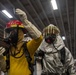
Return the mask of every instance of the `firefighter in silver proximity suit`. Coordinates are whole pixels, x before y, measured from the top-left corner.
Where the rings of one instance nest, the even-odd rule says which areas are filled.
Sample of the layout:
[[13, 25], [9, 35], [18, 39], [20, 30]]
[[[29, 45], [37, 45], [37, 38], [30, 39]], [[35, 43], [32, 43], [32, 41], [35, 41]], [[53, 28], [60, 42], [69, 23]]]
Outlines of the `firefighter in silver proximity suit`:
[[[69, 48], [66, 48], [64, 43], [59, 33], [60, 33], [60, 30], [55, 26], [51, 24], [50, 25], [45, 28], [44, 28], [43, 32], [43, 36], [44, 38], [41, 44], [36, 52], [36, 54], [38, 57], [42, 57], [43, 68], [42, 69], [42, 74], [40, 75], [76, 75], [74, 67], [74, 63], [72, 54], [71, 53], [68, 49]], [[64, 53], [65, 57], [64, 55], [63, 60], [64, 58], [63, 62], [61, 62], [61, 58]], [[61, 55], [61, 52], [59, 52], [64, 49], [65, 51], [65, 53], [62, 51], [63, 52]]]

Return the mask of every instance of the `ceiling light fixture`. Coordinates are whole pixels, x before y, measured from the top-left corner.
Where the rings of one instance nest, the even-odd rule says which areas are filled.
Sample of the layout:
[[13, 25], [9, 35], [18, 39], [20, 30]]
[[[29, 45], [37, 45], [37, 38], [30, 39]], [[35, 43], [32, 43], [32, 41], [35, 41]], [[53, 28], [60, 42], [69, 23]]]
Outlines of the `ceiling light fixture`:
[[65, 36], [62, 36], [62, 39], [65, 40]]
[[3, 13], [10, 18], [12, 18], [14, 17], [5, 10], [2, 10]]
[[57, 10], [58, 9], [57, 5], [56, 0], [51, 0], [52, 6], [54, 10]]

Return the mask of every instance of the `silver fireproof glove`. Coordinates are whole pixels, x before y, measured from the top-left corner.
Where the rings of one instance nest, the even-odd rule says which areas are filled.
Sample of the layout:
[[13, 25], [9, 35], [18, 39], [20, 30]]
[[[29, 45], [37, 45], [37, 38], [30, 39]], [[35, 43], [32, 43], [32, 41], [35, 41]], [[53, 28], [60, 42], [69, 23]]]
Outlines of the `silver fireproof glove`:
[[41, 33], [30, 21], [28, 21], [26, 13], [20, 9], [16, 9], [17, 16], [18, 14], [19, 16], [19, 17], [23, 23], [25, 27], [32, 37], [32, 38], [36, 39], [40, 37]]

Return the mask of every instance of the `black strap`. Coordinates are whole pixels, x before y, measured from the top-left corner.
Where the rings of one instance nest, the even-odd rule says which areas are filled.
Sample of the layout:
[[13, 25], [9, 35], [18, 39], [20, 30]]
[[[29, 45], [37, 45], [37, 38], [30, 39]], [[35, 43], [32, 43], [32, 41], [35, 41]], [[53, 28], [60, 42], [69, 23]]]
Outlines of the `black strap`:
[[[29, 68], [31, 72], [31, 75], [33, 75], [34, 67], [33, 69], [33, 64], [31, 63], [32, 59], [29, 52], [27, 48], [27, 44], [26, 43], [28, 42], [24, 42], [23, 46], [21, 46], [25, 49], [23, 49], [25, 54], [26, 59], [27, 57], [27, 63], [28, 61]], [[7, 69], [7, 72], [10, 67], [10, 59], [9, 48], [5, 50], [7, 51], [4, 52], [4, 56], [6, 56], [6, 71]]]
[[10, 57], [9, 52], [9, 48], [5, 48], [5, 53], [4, 51], [3, 55], [6, 56], [6, 70], [7, 72], [10, 67]]
[[31, 63], [32, 59], [29, 52], [27, 48], [27, 43], [26, 41], [23, 45], [24, 50], [25, 54], [26, 59], [27, 57], [27, 63], [28, 61], [29, 68], [31, 72], [31, 75], [33, 75], [34, 67], [33, 69], [33, 64]]
[[[65, 55], [66, 57], [65, 47], [64, 47], [60, 50], [61, 56], [61, 61], [64, 66], [65, 63]], [[70, 75], [68, 69], [67, 70], [65, 73], [65, 75]]]
[[60, 51], [61, 59], [60, 59], [63, 65], [65, 64], [65, 47], [63, 47]]

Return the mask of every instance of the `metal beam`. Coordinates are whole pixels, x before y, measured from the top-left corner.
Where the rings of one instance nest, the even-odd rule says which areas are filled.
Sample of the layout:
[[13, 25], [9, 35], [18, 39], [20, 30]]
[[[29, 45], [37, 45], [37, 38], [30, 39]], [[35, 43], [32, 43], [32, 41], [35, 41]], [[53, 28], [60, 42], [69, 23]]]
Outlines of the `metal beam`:
[[[0, 20], [3, 24], [4, 25], [0, 24], [0, 26], [3, 28], [5, 28], [4, 24], [5, 26], [6, 24], [6, 22], [0, 18]], [[2, 32], [3, 30], [4, 32], [4, 30], [0, 28]]]
[[5, 21], [0, 18], [0, 20], [5, 26], [6, 22]]
[[66, 0], [66, 8], [67, 14], [68, 26], [69, 32], [70, 44], [70, 49], [72, 53], [72, 46], [71, 35], [70, 25], [69, 14], [68, 4], [68, 0]]
[[[61, 10], [59, 3], [59, 0], [57, 0], [58, 10], [59, 10], [60, 18], [62, 24], [62, 28], [65, 36], [66, 38], [66, 34], [63, 21]], [[66, 39], [66, 43], [67, 47], [69, 47], [67, 41], [67, 37]]]
[[40, 1], [41, 0], [37, 0], [37, 2], [38, 2], [40, 7], [41, 7], [43, 13], [48, 23], [49, 26], [50, 22], [46, 14]]
[[5, 28], [5, 25], [4, 27], [1, 23], [0, 26], [3, 28]]
[[[1, 2], [0, 4], [1, 6], [8, 11], [8, 10]], [[16, 19], [17, 19], [13, 14], [11, 15]], [[10, 19], [6, 17], [9, 21]]]
[[[15, 9], [15, 8], [9, 0], [5, 0], [12, 6], [12, 10]], [[16, 19], [18, 18], [16, 17], [15, 17], [12, 13], [12, 16]]]
[[73, 1], [75, 1], [74, 4], [74, 56], [76, 59], [76, 0]]
[[33, 6], [30, 1], [31, 0], [27, 0], [33, 10], [37, 16], [37, 17], [39, 20], [42, 26], [45, 27], [45, 26], [38, 14]]
[[26, 13], [28, 16], [32, 21], [39, 30], [41, 31], [41, 30], [37, 24], [33, 19], [26, 9], [25, 9], [23, 5], [20, 1], [21, 0], [17, 0], [17, 1], [22, 8]]

